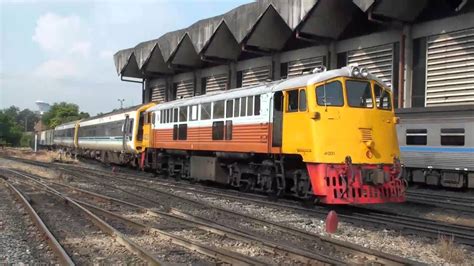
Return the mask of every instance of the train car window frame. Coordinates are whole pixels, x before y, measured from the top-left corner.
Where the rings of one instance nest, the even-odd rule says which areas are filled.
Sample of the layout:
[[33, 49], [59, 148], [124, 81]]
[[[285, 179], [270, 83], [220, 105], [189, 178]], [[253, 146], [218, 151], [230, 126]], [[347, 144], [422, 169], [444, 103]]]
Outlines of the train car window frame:
[[254, 105], [254, 97], [252, 96], [247, 96], [247, 116], [253, 116], [254, 108], [253, 109]]
[[301, 112], [307, 111], [307, 102], [306, 91], [305, 89], [301, 89], [299, 90], [298, 101], [298, 110]]
[[225, 112], [226, 113], [225, 116], [227, 118], [233, 118], [234, 107], [233, 103], [234, 105], [234, 100], [232, 99], [226, 101]]
[[440, 133], [440, 144], [443, 146], [465, 146], [465, 129], [463, 128], [441, 128]]
[[208, 103], [204, 103], [200, 104], [200, 110], [199, 119], [202, 120], [210, 120], [212, 115], [212, 105], [209, 101]]
[[214, 101], [213, 104], [212, 119], [223, 119], [225, 115], [225, 100]]
[[[390, 92], [385, 88], [379, 84], [378, 83], [374, 83], [373, 87], [374, 93], [375, 102], [378, 109], [382, 110], [391, 111], [392, 109], [392, 96]], [[386, 101], [387, 105], [386, 107], [382, 105], [385, 102], [380, 100], [384, 95], [387, 95], [388, 97], [388, 101]], [[381, 92], [382, 93], [381, 96], [376, 94], [380, 93]]]
[[198, 105], [193, 105], [189, 106], [189, 121], [194, 121], [198, 120]]
[[176, 108], [171, 109], [173, 110], [173, 116], [172, 114], [173, 119], [172, 122], [174, 123], [178, 123], [179, 111], [179, 110], [180, 109]]
[[415, 145], [420, 146], [425, 146], [427, 145], [428, 137], [428, 130], [426, 129], [406, 129], [405, 133], [406, 141], [406, 145], [410, 145], [411, 146]]
[[246, 112], [247, 108], [247, 98], [245, 97], [241, 97], [240, 100], [240, 116], [243, 117], [247, 116]]
[[254, 115], [259, 116], [261, 112], [261, 100], [260, 95], [255, 95], [254, 100]]
[[298, 112], [298, 106], [299, 90], [297, 89], [292, 90], [286, 91], [286, 96], [287, 94], [286, 101], [286, 112], [290, 113], [294, 112]]
[[236, 118], [240, 117], [240, 98], [236, 98], [235, 100], [234, 98], [234, 117]]
[[[318, 106], [329, 107], [343, 107], [345, 102], [344, 96], [344, 92], [342, 82], [338, 80], [332, 80], [334, 81], [325, 82], [325, 83], [315, 87], [316, 101]], [[328, 98], [333, 98], [335, 99], [334, 103], [332, 102], [328, 102]], [[337, 92], [333, 95], [328, 95], [328, 90], [331, 93]], [[338, 86], [334, 88], [332, 86], [337, 84]], [[321, 96], [322, 93], [322, 98]]]
[[225, 134], [225, 126], [224, 121], [214, 121], [212, 124], [212, 140], [224, 140]]
[[[373, 109], [374, 107], [374, 98], [372, 90], [372, 86], [370, 82], [366, 80], [345, 79], [345, 83], [346, 95], [346, 100], [348, 104], [348, 106], [354, 108]], [[358, 84], [356, 83], [368, 85], [369, 86], [364, 88], [369, 89], [370, 95], [370, 103], [367, 101], [369, 98], [365, 98], [363, 99], [366, 105], [367, 106], [365, 106], [354, 104], [353, 100], [357, 100], [358, 101], [364, 97], [351, 97], [354, 96], [358, 96], [357, 94], [353, 94], [358, 88], [359, 87], [350, 86], [353, 88], [349, 89], [349, 84]]]
[[182, 122], [187, 122], [188, 120], [188, 109], [187, 107], [189, 106], [183, 106], [179, 107], [179, 120], [180, 124]]

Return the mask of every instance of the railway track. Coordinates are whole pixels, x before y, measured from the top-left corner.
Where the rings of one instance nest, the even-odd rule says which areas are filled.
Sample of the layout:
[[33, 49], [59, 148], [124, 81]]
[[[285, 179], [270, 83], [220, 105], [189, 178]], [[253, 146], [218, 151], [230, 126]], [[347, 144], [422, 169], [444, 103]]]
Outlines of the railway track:
[[147, 251], [142, 249], [101, 219], [80, 205], [75, 201], [49, 188], [42, 188], [26, 180], [19, 180], [15, 179], [14, 182], [4, 181], [7, 185], [28, 211], [37, 226], [44, 234], [49, 246], [64, 265], [103, 263], [108, 264], [126, 263], [139, 264], [148, 263], [152, 265], [161, 265], [160, 261], [150, 255]]
[[461, 211], [467, 213], [474, 213], [474, 197], [469, 197], [457, 196], [434, 194], [430, 194], [426, 192], [412, 191], [408, 191], [407, 194], [408, 202], [414, 202], [414, 203], [431, 205], [454, 210]]
[[[178, 199], [190, 201], [198, 204], [197, 200], [191, 200], [185, 196], [177, 196], [174, 191], [169, 192], [163, 190], [163, 188], [191, 193], [196, 193], [209, 196], [249, 202], [260, 205], [299, 211], [322, 217], [327, 215], [328, 209], [324, 207], [318, 206], [311, 208], [301, 207], [293, 201], [281, 200], [277, 202], [273, 201], [269, 201], [267, 197], [253, 194], [238, 192], [234, 190], [210, 188], [193, 184], [192, 186], [188, 183], [161, 179], [159, 180], [146, 178], [142, 175], [130, 173], [113, 173], [96, 169], [92, 170], [87, 168], [70, 165], [58, 164], [58, 167], [65, 171], [80, 171], [109, 178], [117, 178], [146, 190]], [[341, 208], [337, 208], [339, 217], [346, 222], [370, 225], [376, 224], [384, 228], [387, 226], [410, 234], [414, 234], [426, 236], [436, 239], [441, 235], [452, 236], [456, 242], [469, 245], [474, 246], [474, 227], [450, 224], [412, 216], [374, 210], [362, 207], [346, 206]], [[46, 167], [51, 167], [51, 165], [35, 161], [33, 164]], [[156, 188], [150, 188], [151, 184]]]
[[[407, 232], [430, 237], [437, 239], [440, 235], [453, 236], [456, 242], [469, 245], [474, 246], [474, 228], [469, 226], [457, 225], [444, 223], [412, 216], [374, 210], [362, 207], [350, 206], [345, 206], [338, 209], [339, 216], [345, 221], [371, 225], [375, 223], [384, 227], [388, 225], [389, 227]], [[305, 208], [297, 205], [295, 202], [284, 200], [277, 202], [269, 201], [267, 197], [225, 189], [215, 189], [206, 187], [187, 184], [184, 182], [179, 182], [160, 180], [153, 180], [147, 179], [140, 175], [124, 174], [113, 174], [109, 172], [93, 170], [92, 173], [110, 178], [118, 178], [125, 181], [131, 182], [136, 186], [159, 193], [165, 194], [171, 197], [177, 197], [182, 200], [189, 200], [189, 197], [179, 197], [171, 192], [167, 192], [157, 188], [153, 189], [146, 185], [140, 185], [136, 182], [141, 182], [149, 185], [154, 183], [161, 188], [165, 187], [169, 189], [178, 190], [217, 197], [250, 202], [263, 205], [289, 209], [314, 214], [323, 217], [327, 215], [328, 209], [324, 207]], [[84, 171], [92, 171], [90, 170], [84, 169]]]
[[[128, 226], [137, 228], [141, 231], [149, 232], [182, 247], [195, 251], [214, 258], [216, 262], [223, 262], [232, 264], [247, 265], [257, 265], [281, 263], [294, 263], [296, 262], [308, 264], [339, 264], [343, 262], [334, 258], [322, 257], [295, 249], [280, 246], [277, 244], [248, 236], [244, 234], [223, 228], [214, 227], [187, 219], [176, 215], [171, 215], [157, 211], [129, 202], [109, 197], [93, 192], [75, 188], [67, 185], [42, 179], [39, 177], [17, 171], [13, 171], [13, 173], [42, 184], [42, 186], [61, 188], [67, 190], [71, 193], [77, 195], [69, 197], [80, 197], [76, 194], [81, 194], [81, 200], [77, 200], [80, 204], [94, 212], [109, 218], [118, 219], [124, 224]], [[264, 249], [252, 255], [245, 255], [221, 248], [217, 247], [217, 243], [238, 246], [242, 246], [242, 242], [248, 245], [255, 243], [261, 243]], [[152, 218], [160, 217], [158, 225], [150, 225], [150, 221], [146, 219], [139, 219], [135, 217], [131, 219], [117, 213], [118, 208], [123, 210], [124, 213], [129, 213], [133, 211], [146, 214]], [[196, 240], [196, 236], [205, 236], [206, 243], [214, 246], [205, 245], [195, 240], [189, 240], [194, 237]], [[103, 201], [113, 202], [113, 204], [104, 204]], [[241, 243], [230, 243], [233, 241], [240, 241]], [[169, 219], [165, 222], [160, 218]], [[88, 199], [84, 201], [84, 194]], [[45, 186], [45, 182], [51, 183]], [[269, 256], [269, 252], [274, 253]]]
[[[384, 264], [412, 264], [415, 262], [398, 257], [344, 242], [318, 236], [305, 231], [287, 227], [227, 210], [216, 209], [216, 207], [204, 205], [202, 202], [193, 202], [183, 198], [187, 205], [191, 203], [200, 205], [198, 212], [203, 212], [208, 208], [221, 212], [219, 222], [205, 217], [184, 211], [180, 208], [166, 206], [166, 212], [157, 212], [161, 215], [171, 215], [183, 218], [188, 218], [194, 222], [198, 221], [207, 226], [212, 225], [214, 229], [219, 228], [228, 228], [225, 232], [228, 236], [235, 234], [234, 237], [239, 238], [245, 237], [248, 240], [274, 250], [277, 248], [283, 251], [287, 254], [293, 254], [292, 258], [301, 261], [302, 255], [308, 256], [312, 253], [312, 260], [332, 264], [350, 263], [373, 262]], [[114, 186], [112, 195], [117, 195], [119, 190], [129, 196], [128, 203], [134, 198], [135, 207], [145, 208], [149, 212], [150, 208], [142, 205], [154, 206], [156, 207], [164, 202], [164, 198], [156, 199], [156, 191], [152, 190], [148, 191], [155, 195], [155, 200], [139, 186], [134, 188], [137, 190], [130, 189], [130, 183], [123, 180], [120, 188], [116, 182], [110, 182], [113, 177], [97, 176], [83, 170], [81, 173], [67, 173], [78, 178], [83, 178], [92, 182], [88, 182], [89, 186], [91, 183], [103, 181], [98, 190], [105, 193], [106, 187], [110, 188]], [[271, 227], [275, 235], [281, 238], [285, 235], [292, 235], [292, 239], [286, 239], [293, 248], [293, 250], [277, 241], [272, 241], [271, 237], [267, 238], [260, 237], [261, 233], [257, 230], [254, 232], [244, 230], [249, 228], [243, 228], [235, 225], [237, 222], [251, 224], [250, 228], [259, 227]], [[90, 186], [87, 190], [82, 190], [83, 193], [96, 193], [89, 190]], [[341, 256], [346, 259], [342, 260], [333, 259]], [[61, 169], [64, 171], [74, 171], [70, 169]], [[173, 201], [177, 201], [178, 198], [172, 197]], [[141, 201], [141, 205], [135, 203]], [[225, 220], [223, 216], [229, 216]], [[222, 220], [231, 221], [226, 223]], [[163, 197], [163, 193], [159, 195]], [[300, 242], [304, 239], [304, 243]], [[296, 249], [294, 247], [302, 247]]]

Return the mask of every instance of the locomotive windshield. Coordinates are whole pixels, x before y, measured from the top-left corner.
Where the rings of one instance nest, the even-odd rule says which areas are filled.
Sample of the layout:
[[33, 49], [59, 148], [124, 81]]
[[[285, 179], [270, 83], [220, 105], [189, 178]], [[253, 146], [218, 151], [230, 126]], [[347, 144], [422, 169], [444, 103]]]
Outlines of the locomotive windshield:
[[371, 89], [371, 85], [368, 81], [348, 80], [346, 82], [346, 86], [348, 102], [349, 106], [353, 107], [366, 108], [373, 108], [373, 102]]
[[320, 86], [316, 87], [316, 91], [317, 103], [320, 106], [343, 106], [344, 104], [343, 95], [343, 91], [341, 82], [337, 81], [333, 81]]
[[392, 109], [391, 95], [390, 94], [387, 90], [382, 88], [380, 85], [376, 84], [374, 86], [374, 92], [376, 100], [377, 106], [379, 109], [390, 110]]

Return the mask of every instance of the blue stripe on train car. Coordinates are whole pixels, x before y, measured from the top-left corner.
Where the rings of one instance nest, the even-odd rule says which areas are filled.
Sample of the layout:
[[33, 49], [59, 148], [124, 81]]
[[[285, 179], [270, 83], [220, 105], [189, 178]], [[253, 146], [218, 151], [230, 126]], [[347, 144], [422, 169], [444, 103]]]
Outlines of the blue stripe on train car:
[[436, 152], [457, 153], [474, 153], [474, 148], [464, 147], [442, 147], [422, 146], [400, 146], [400, 150], [403, 152]]

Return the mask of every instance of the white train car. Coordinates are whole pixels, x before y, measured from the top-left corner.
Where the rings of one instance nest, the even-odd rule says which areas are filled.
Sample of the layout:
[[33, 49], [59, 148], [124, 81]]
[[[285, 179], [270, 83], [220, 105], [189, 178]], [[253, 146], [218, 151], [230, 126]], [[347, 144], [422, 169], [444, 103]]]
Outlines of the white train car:
[[135, 158], [140, 152], [142, 148], [141, 144], [143, 136], [143, 111], [148, 107], [140, 105], [124, 109], [83, 120], [78, 123], [77, 140], [77, 150], [80, 155], [83, 155], [106, 162], [120, 163], [126, 163]]
[[66, 148], [71, 149], [75, 148], [76, 145], [75, 140], [75, 135], [76, 125], [79, 121], [74, 121], [72, 122], [66, 123], [55, 127], [54, 132], [54, 138], [53, 143], [58, 147]]

